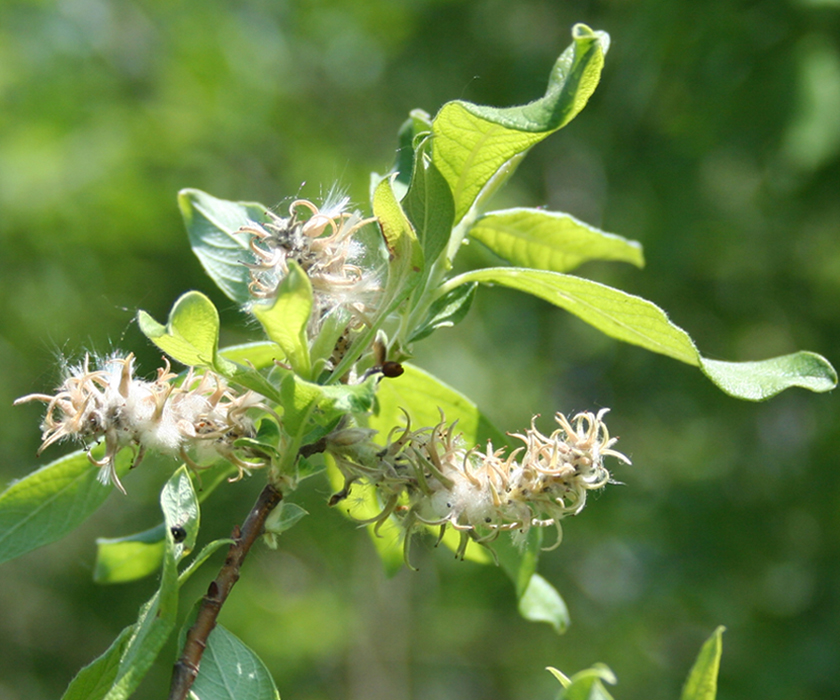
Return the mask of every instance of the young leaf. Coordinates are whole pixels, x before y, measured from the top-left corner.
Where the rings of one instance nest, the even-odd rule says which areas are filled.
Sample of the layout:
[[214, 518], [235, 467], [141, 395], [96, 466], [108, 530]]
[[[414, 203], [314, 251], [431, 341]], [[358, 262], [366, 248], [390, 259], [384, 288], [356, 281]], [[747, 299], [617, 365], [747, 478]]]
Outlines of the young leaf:
[[[98, 481], [98, 469], [91, 464], [85, 452], [77, 451], [55, 461], [11, 484], [0, 496], [0, 563], [9, 560], [64, 537], [102, 505], [113, 490]], [[127, 450], [117, 455], [117, 472], [121, 476], [128, 471], [132, 458]]]
[[283, 360], [284, 356], [277, 344], [269, 341], [258, 341], [219, 349], [218, 354], [231, 362], [252, 367], [257, 370], [272, 366], [274, 360]]
[[249, 249], [250, 235], [236, 232], [250, 221], [261, 223], [268, 221], [265, 207], [257, 203], [234, 202], [218, 199], [197, 189], [183, 189], [178, 196], [178, 203], [188, 232], [190, 243], [194, 252], [211, 278], [228, 297], [240, 305], [252, 300], [249, 290], [250, 272], [243, 262], [252, 260], [253, 256]]
[[523, 106], [500, 108], [484, 107], [461, 101], [448, 102], [433, 120], [433, 162], [449, 184], [454, 199], [456, 223], [460, 221], [475, 204], [480, 195], [488, 195], [507, 179], [518, 162], [528, 149], [569, 122], [585, 105], [598, 83], [609, 39], [605, 33], [593, 31], [584, 25], [578, 24], [572, 28], [573, 42], [559, 58], [551, 72], [546, 93], [542, 98]]
[[307, 334], [307, 329], [313, 305], [313, 295], [311, 283], [307, 274], [293, 261], [289, 261], [288, 272], [278, 287], [276, 298], [272, 304], [255, 304], [250, 310], [263, 326], [268, 337], [280, 347], [290, 365], [301, 376], [309, 378], [311, 366]]
[[523, 618], [532, 621], [545, 622], [551, 625], [559, 635], [564, 633], [568, 627], [570, 620], [568, 610], [564, 601], [555, 588], [545, 579], [535, 572], [531, 577], [527, 587], [519, 600], [518, 609]]
[[470, 309], [478, 284], [478, 282], [460, 285], [438, 297], [429, 307], [426, 318], [413, 332], [408, 338], [408, 342], [413, 342], [427, 337], [439, 327], [451, 327], [462, 321]]
[[555, 669], [549, 667], [548, 670], [565, 686], [558, 696], [558, 700], [613, 700], [611, 695], [602, 683], [616, 684], [616, 678], [612, 671], [606, 666], [602, 664], [595, 664], [590, 668], [579, 672], [568, 678]]
[[498, 284], [532, 294], [568, 311], [610, 336], [701, 368], [709, 379], [727, 393], [738, 398], [756, 401], [768, 398], [785, 389], [796, 386], [819, 392], [829, 391], [837, 385], [837, 373], [826, 359], [814, 353], [803, 351], [758, 362], [724, 362], [703, 358], [686, 332], [669, 321], [665, 312], [649, 301], [583, 278], [553, 272], [510, 267], [506, 268], [485, 268], [466, 273], [450, 280], [444, 288], [446, 292], [461, 284], [476, 281], [491, 284]]
[[219, 330], [220, 324], [218, 312], [210, 299], [200, 292], [190, 291], [181, 296], [172, 307], [166, 326], [160, 324], [144, 311], [138, 311], [138, 322], [141, 332], [159, 348], [175, 360], [187, 366], [202, 366], [214, 368], [224, 374], [228, 374], [234, 370], [233, 364], [217, 356]]
[[482, 215], [469, 230], [469, 236], [482, 243], [499, 256], [516, 266], [560, 272], [568, 272], [587, 260], [625, 261], [640, 267], [645, 266], [641, 244], [616, 235], [603, 232], [582, 222], [567, 214], [524, 208], [517, 208], [492, 212]]
[[373, 197], [373, 211], [379, 222], [391, 260], [389, 267], [389, 274], [385, 296], [389, 298], [399, 295], [404, 296], [418, 282], [418, 274], [423, 270], [424, 260], [423, 251], [410, 222], [393, 192], [391, 178], [386, 177], [382, 179], [375, 189]]
[[239, 639], [221, 625], [216, 625], [208, 639], [207, 647], [203, 654], [199, 673], [191, 689], [191, 694], [198, 700], [280, 700], [280, 695], [268, 670], [259, 657]]
[[722, 652], [722, 637], [725, 627], [719, 626], [704, 644], [687, 679], [681, 695], [681, 700], [715, 700], [717, 688], [717, 682], [720, 660]]
[[396, 175], [393, 186], [398, 198], [402, 199], [411, 179], [416, 155], [415, 149], [418, 137], [431, 133], [431, 116], [423, 110], [415, 109], [410, 112], [409, 117], [400, 127], [398, 134], [398, 140], [397, 157], [392, 170]]

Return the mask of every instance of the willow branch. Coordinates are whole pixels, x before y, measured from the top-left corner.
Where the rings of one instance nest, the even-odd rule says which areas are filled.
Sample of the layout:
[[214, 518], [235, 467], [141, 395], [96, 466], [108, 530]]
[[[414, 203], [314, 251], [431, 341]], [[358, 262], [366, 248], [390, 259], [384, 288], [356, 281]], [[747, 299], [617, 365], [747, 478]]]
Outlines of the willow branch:
[[269, 483], [262, 491], [241, 528], [235, 526], [232, 535], [234, 542], [229, 549], [225, 562], [215, 580], [211, 582], [200, 606], [195, 622], [187, 634], [183, 652], [174, 667], [168, 700], [186, 700], [190, 689], [197, 676], [202, 655], [207, 645], [208, 637], [216, 625], [218, 615], [233, 586], [239, 579], [241, 566], [251, 547], [259, 536], [263, 534], [265, 520], [282, 499], [282, 493]]

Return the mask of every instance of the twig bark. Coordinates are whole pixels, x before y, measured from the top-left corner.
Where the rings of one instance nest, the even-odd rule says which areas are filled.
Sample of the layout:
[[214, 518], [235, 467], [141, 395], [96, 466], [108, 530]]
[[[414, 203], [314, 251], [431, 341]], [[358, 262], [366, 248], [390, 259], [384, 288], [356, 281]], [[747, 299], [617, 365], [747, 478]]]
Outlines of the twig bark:
[[215, 580], [210, 584], [199, 609], [195, 623], [188, 632], [183, 652], [174, 667], [168, 700], [186, 700], [190, 689], [197, 676], [202, 655], [206, 647], [209, 635], [215, 626], [220, 611], [233, 586], [239, 579], [241, 566], [252, 545], [263, 532], [265, 520], [282, 499], [282, 493], [269, 483], [261, 493], [241, 528], [235, 526], [232, 536], [234, 542], [230, 547], [224, 564]]

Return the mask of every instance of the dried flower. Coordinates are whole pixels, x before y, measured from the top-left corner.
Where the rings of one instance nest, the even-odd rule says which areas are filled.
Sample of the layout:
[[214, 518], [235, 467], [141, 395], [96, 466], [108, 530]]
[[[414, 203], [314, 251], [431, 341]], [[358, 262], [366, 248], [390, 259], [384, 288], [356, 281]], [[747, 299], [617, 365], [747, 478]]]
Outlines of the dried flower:
[[369, 322], [376, 309], [381, 287], [379, 266], [366, 259], [367, 252], [354, 236], [366, 225], [375, 222], [375, 218], [363, 219], [358, 212], [345, 212], [349, 199], [343, 197], [321, 210], [309, 200], [296, 200], [290, 205], [288, 218], [282, 218], [269, 211], [270, 221], [262, 224], [251, 222], [238, 230], [251, 235], [250, 247], [257, 261], [248, 265], [251, 271], [250, 291], [256, 300], [271, 300], [276, 296], [279, 285], [288, 273], [289, 260], [296, 262], [309, 277], [313, 288], [314, 306], [308, 330], [311, 339], [318, 335], [327, 316], [340, 315], [337, 345], [348, 346], [350, 337]]
[[588, 492], [602, 487], [610, 481], [610, 475], [603, 463], [604, 457], [611, 456], [629, 464], [631, 460], [612, 448], [617, 439], [610, 437], [603, 419], [606, 408], [597, 413], [581, 412], [569, 421], [561, 412], [554, 417], [559, 426], [550, 436], [543, 435], [533, 425], [524, 435], [514, 434], [525, 444], [507, 455], [488, 444], [484, 452], [467, 446], [461, 434], [455, 432], [455, 424], [448, 425], [444, 419], [436, 426], [413, 431], [409, 426], [391, 435], [385, 448], [374, 447], [369, 435], [359, 429], [340, 429], [328, 438], [327, 447], [345, 477], [345, 487], [337, 496], [345, 497], [354, 481], [363, 478], [376, 486], [384, 505], [381, 513], [369, 522], [380, 524], [393, 515], [403, 522], [406, 550], [412, 530], [422, 526], [439, 525], [441, 538], [447, 526], [462, 532], [460, 556], [470, 539], [484, 544], [491, 541], [504, 531], [511, 531], [520, 541], [531, 527], [556, 526], [560, 542], [562, 518], [581, 512]]
[[[192, 448], [200, 459], [223, 457], [238, 467], [240, 476], [249, 469], [265, 466], [265, 462], [245, 462], [235, 454], [234, 440], [254, 435], [254, 425], [246, 413], [252, 406], [271, 410], [262, 404], [262, 397], [249, 391], [241, 395], [229, 388], [223, 378], [212, 372], [199, 373], [190, 368], [182, 382], [178, 385], [167, 361], [153, 382], [134, 378], [134, 355], [122, 357], [115, 355], [98, 362], [99, 367], [92, 369], [90, 356], [86, 355], [82, 363], [67, 370], [66, 376], [54, 395], [32, 394], [16, 399], [15, 405], [34, 400], [46, 402], [47, 410], [42, 425], [43, 435], [39, 453], [52, 444], [66, 438], [76, 439], [88, 446], [88, 459], [101, 469], [99, 477], [103, 484], [113, 483], [125, 493], [116, 471], [115, 457], [122, 448], [130, 445], [138, 447], [133, 466], [139, 464], [147, 448], [170, 456], [178, 456], [196, 469], [200, 466], [187, 453]], [[101, 441], [105, 442], [105, 456], [98, 460], [93, 457], [92, 448]]]

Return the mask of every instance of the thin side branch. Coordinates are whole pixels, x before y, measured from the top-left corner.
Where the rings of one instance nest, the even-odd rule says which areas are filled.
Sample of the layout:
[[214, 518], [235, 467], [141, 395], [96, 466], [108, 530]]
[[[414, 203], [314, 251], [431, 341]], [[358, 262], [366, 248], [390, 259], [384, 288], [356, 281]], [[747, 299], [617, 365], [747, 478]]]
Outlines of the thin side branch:
[[210, 584], [200, 606], [196, 620], [187, 635], [183, 652], [174, 667], [168, 700], [186, 700], [190, 689], [197, 676], [202, 655], [206, 647], [209, 635], [215, 626], [221, 608], [240, 575], [240, 568], [251, 547], [259, 536], [263, 534], [265, 520], [282, 499], [282, 494], [272, 485], [268, 483], [261, 493], [241, 528], [235, 526], [232, 535], [234, 542], [230, 547], [224, 564], [215, 580]]

